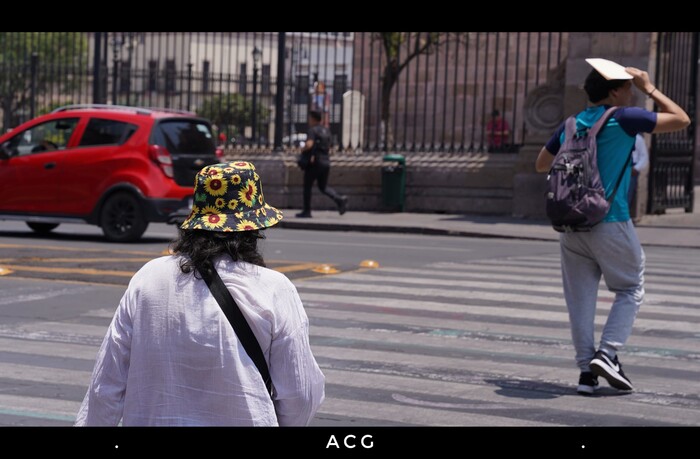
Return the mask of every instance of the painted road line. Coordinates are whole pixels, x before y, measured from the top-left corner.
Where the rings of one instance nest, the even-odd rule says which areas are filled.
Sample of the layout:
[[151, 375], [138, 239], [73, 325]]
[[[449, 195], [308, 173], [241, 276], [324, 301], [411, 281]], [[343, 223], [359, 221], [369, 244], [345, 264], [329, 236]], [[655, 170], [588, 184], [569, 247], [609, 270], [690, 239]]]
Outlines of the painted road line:
[[16, 271], [50, 273], [73, 274], [79, 274], [103, 276], [130, 277], [134, 275], [135, 271], [127, 271], [105, 270], [86, 268], [50, 267], [32, 266], [10, 265], [6, 265], [10, 268]]
[[46, 263], [98, 263], [121, 262], [135, 262], [144, 263], [153, 260], [153, 258], [141, 257], [137, 258], [133, 257], [118, 258], [120, 257], [102, 258], [62, 258], [40, 257], [23, 257], [14, 259], [8, 258], [4, 259], [0, 259], [0, 262], [6, 263], [9, 262], [18, 262], [25, 263], [29, 262]]
[[154, 257], [158, 257], [158, 252], [137, 251], [127, 250], [113, 250], [79, 247], [68, 247], [44, 245], [35, 245], [13, 244], [6, 244], [0, 243], [0, 248], [13, 248], [50, 250], [57, 251], [80, 252], [92, 252], [115, 253], [134, 255], [139, 255], [148, 256], [153, 255]]

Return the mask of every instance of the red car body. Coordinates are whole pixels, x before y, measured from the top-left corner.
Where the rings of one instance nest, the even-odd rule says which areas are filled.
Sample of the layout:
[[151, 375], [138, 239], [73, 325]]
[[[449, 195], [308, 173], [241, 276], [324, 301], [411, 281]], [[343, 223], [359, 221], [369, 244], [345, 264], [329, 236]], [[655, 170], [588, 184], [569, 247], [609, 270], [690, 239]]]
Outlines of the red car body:
[[150, 221], [174, 223], [183, 219], [189, 211], [195, 175], [205, 165], [221, 162], [222, 152], [216, 149], [209, 122], [190, 113], [143, 108], [89, 105], [85, 106], [67, 106], [27, 122], [0, 137], [0, 219], [25, 220], [35, 231], [48, 232], [62, 222], [82, 221], [101, 226], [108, 240], [127, 241], [139, 239]]

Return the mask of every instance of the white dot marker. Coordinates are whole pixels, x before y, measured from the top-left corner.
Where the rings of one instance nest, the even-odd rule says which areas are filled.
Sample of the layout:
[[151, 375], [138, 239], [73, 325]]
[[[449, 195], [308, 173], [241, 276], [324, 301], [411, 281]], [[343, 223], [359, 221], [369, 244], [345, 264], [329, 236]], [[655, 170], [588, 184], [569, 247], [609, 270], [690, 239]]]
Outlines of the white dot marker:
[[118, 449], [119, 446], [117, 445], [115, 445], [115, 449]]
[[585, 445], [581, 445], [581, 448], [584, 449], [585, 449]]

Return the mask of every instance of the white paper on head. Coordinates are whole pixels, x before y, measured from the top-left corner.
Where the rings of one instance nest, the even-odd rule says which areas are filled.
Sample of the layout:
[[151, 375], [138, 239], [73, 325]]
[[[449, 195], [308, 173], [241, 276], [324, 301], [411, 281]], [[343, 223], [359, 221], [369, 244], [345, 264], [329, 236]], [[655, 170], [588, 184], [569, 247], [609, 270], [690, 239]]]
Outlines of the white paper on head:
[[587, 58], [586, 61], [588, 63], [599, 72], [602, 76], [608, 80], [624, 80], [633, 79], [633, 76], [626, 72], [624, 67], [612, 61], [600, 58]]

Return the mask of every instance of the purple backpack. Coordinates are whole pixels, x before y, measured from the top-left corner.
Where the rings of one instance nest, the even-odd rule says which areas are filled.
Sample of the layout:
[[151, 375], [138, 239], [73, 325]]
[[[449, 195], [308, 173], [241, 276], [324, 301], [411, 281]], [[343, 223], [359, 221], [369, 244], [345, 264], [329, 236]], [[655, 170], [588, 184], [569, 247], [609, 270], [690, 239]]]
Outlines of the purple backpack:
[[548, 185], [546, 193], [546, 213], [556, 231], [563, 232], [588, 231], [606, 216], [631, 158], [631, 154], [617, 181], [616, 185], [610, 197], [606, 199], [604, 189], [597, 165], [597, 146], [596, 137], [618, 107], [608, 108], [590, 130], [576, 132], [576, 116], [569, 117], [565, 123], [565, 139], [554, 159], [549, 173], [547, 177]]

